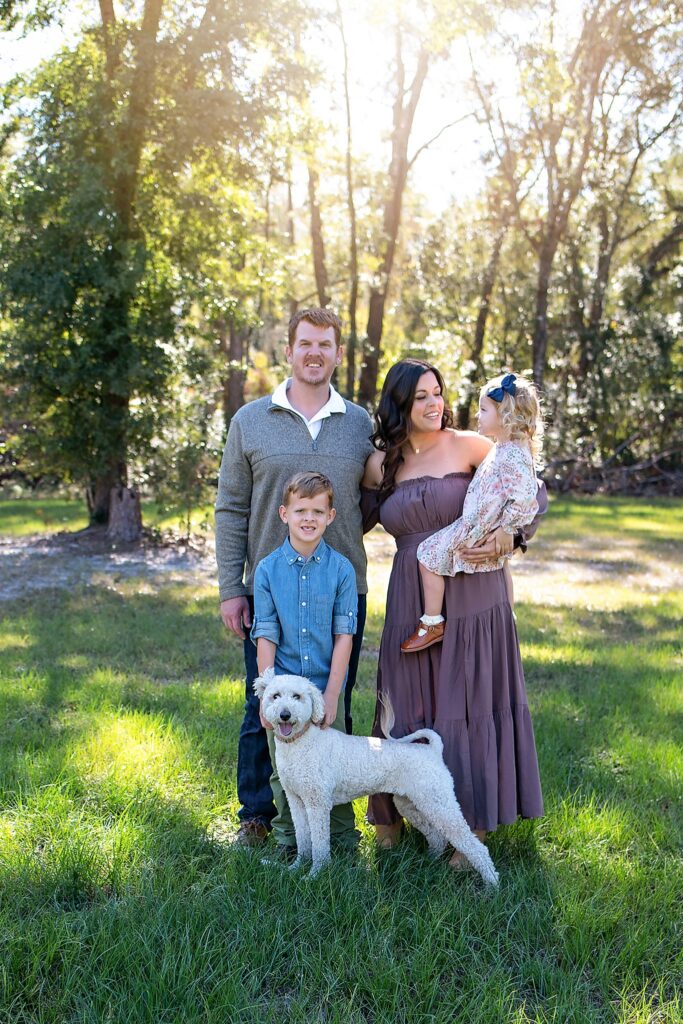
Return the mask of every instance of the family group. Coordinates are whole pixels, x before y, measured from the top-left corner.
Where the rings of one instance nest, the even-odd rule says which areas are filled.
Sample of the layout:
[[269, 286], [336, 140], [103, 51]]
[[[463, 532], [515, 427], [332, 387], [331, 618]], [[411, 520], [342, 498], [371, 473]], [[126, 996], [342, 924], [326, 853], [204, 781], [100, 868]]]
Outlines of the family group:
[[[465, 820], [479, 840], [502, 824], [543, 814], [540, 780], [513, 610], [509, 559], [515, 548], [525, 549], [548, 502], [536, 475], [543, 426], [534, 384], [510, 372], [482, 385], [477, 416], [478, 431], [456, 430], [439, 370], [426, 361], [406, 357], [391, 367], [386, 376], [373, 423], [365, 410], [340, 396], [330, 382], [343, 354], [340, 319], [328, 309], [301, 310], [291, 318], [285, 352], [291, 375], [269, 396], [248, 403], [232, 418], [221, 466], [216, 507], [216, 544], [222, 620], [244, 642], [247, 702], [239, 740], [237, 778], [240, 827], [235, 841], [251, 847], [268, 841], [271, 831], [284, 860], [296, 852], [295, 830], [275, 766], [273, 734], [253, 690], [254, 680], [268, 670], [307, 677], [324, 695], [323, 727], [353, 732], [351, 698], [357, 672], [366, 614], [368, 570], [362, 535], [379, 522], [396, 541], [378, 659], [377, 706], [373, 735], [379, 736], [382, 697], [387, 696], [395, 714], [395, 738], [426, 728], [437, 731]], [[390, 794], [378, 794], [369, 799], [368, 816], [384, 849], [400, 841], [403, 824]], [[359, 840], [351, 804], [335, 806], [331, 818], [332, 844], [353, 849]], [[455, 869], [468, 868], [467, 860], [456, 850], [448, 863]]]

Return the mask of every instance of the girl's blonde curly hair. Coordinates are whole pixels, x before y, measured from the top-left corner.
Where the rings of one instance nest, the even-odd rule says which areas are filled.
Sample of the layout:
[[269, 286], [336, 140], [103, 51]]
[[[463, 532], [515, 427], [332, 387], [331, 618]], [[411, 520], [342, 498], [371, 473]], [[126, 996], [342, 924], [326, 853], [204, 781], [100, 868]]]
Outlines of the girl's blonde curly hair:
[[[544, 427], [540, 398], [536, 387], [533, 382], [516, 374], [514, 382], [515, 395], [505, 391], [502, 400], [495, 402], [501, 424], [509, 440], [528, 441], [534, 462], [538, 465], [541, 461]], [[501, 387], [502, 380], [508, 374], [502, 374], [486, 383], [481, 389], [479, 397], [490, 397], [489, 390]]]

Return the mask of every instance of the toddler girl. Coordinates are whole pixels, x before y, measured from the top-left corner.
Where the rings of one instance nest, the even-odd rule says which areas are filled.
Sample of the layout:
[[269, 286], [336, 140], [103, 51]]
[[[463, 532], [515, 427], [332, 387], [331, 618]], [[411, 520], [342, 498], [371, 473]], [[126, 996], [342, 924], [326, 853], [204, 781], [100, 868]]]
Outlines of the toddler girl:
[[[494, 440], [494, 445], [477, 469], [466, 494], [461, 518], [432, 535], [419, 545], [417, 552], [425, 602], [425, 611], [416, 630], [401, 646], [402, 653], [421, 651], [442, 640], [445, 626], [442, 611], [445, 584], [443, 577], [460, 573], [488, 572], [500, 569], [508, 556], [502, 555], [504, 534], [510, 535], [532, 522], [538, 510], [537, 497], [538, 484], [533, 464], [540, 454], [543, 429], [539, 399], [534, 383], [510, 373], [490, 381], [481, 389], [478, 415], [478, 431]], [[461, 549], [472, 547], [492, 531], [496, 542], [496, 556], [484, 564], [470, 565], [461, 558]]]

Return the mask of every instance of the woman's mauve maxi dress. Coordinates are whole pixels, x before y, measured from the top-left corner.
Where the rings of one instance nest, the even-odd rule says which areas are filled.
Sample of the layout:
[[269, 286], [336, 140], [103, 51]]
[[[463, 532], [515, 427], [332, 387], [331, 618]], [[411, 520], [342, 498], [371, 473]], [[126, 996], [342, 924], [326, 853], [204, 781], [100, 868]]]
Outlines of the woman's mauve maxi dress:
[[[443, 478], [423, 477], [401, 482], [379, 508], [379, 521], [396, 540], [397, 547], [388, 587], [386, 617], [380, 645], [377, 690], [389, 694], [396, 718], [393, 734], [397, 739], [423, 727], [433, 728], [443, 739], [445, 761], [454, 778], [456, 795], [470, 828], [489, 831], [518, 819], [542, 816], [543, 806], [533, 729], [528, 708], [516, 626], [506, 590], [504, 570], [458, 575], [445, 579], [445, 615], [447, 620], [444, 641], [419, 653], [401, 654], [400, 645], [414, 630], [424, 607], [416, 551], [421, 540], [460, 517], [471, 473], [451, 473]], [[382, 794], [369, 798], [368, 820], [375, 824], [391, 824], [400, 819], [390, 796]], [[377, 493], [363, 489], [363, 507], [367, 527], [377, 521]], [[380, 737], [378, 704], [373, 734]]]

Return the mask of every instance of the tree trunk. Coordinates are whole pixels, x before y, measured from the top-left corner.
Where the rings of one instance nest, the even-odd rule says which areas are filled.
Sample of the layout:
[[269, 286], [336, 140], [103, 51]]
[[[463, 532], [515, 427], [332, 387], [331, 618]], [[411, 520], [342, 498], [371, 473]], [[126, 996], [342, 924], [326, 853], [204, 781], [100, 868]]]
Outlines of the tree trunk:
[[490, 259], [483, 276], [479, 309], [475, 329], [470, 358], [473, 365], [467, 377], [465, 394], [456, 411], [456, 419], [458, 428], [464, 430], [469, 428], [471, 404], [477, 389], [477, 379], [482, 376], [481, 357], [484, 345], [491, 298], [496, 278], [503, 241], [507, 230], [507, 225], [496, 234]]
[[233, 320], [228, 324], [224, 319], [216, 322], [219, 339], [219, 348], [226, 360], [226, 372], [222, 379], [222, 404], [226, 432], [233, 416], [244, 404], [244, 385], [246, 379], [244, 333], [236, 328]]
[[[111, 494], [125, 491], [130, 396], [128, 382], [128, 371], [134, 348], [130, 325], [130, 311], [137, 289], [137, 278], [131, 267], [136, 261], [131, 252], [143, 244], [135, 214], [139, 172], [149, 110], [152, 104], [157, 52], [157, 43], [163, 0], [146, 0], [140, 29], [136, 41], [135, 60], [127, 110], [118, 128], [113, 128], [116, 121], [114, 107], [117, 90], [115, 80], [120, 58], [116, 36], [116, 21], [113, 4], [108, 0], [101, 0], [100, 8], [106, 55], [107, 87], [104, 95], [112, 123], [111, 135], [105, 141], [108, 151], [112, 203], [116, 217], [113, 244], [110, 248], [109, 267], [110, 291], [103, 304], [102, 336], [107, 340], [103, 362], [116, 366], [118, 385], [115, 391], [103, 388], [102, 404], [110, 414], [108, 422], [109, 432], [103, 449], [108, 468], [99, 475], [90, 489], [88, 500], [92, 522], [106, 522], [111, 514]], [[134, 532], [132, 526], [123, 532]]]
[[383, 329], [383, 316], [386, 297], [384, 293], [372, 288], [370, 292], [367, 331], [367, 343], [360, 380], [358, 397], [359, 403], [369, 408], [374, 405], [377, 387], [379, 364], [380, 345]]
[[[295, 237], [294, 214], [291, 175], [291, 168], [287, 182], [287, 232], [289, 247], [292, 252], [295, 246]], [[291, 294], [289, 303], [290, 311], [290, 316], [292, 316], [297, 312], [298, 306], [298, 302], [295, 296]]]
[[108, 522], [110, 510], [110, 500], [113, 489], [120, 487], [125, 485], [126, 469], [125, 463], [119, 463], [109, 467], [96, 476], [86, 490], [86, 496], [90, 525], [103, 525]]
[[320, 209], [317, 197], [318, 174], [309, 164], [308, 171], [308, 190], [310, 210], [310, 226], [314, 272], [319, 306], [323, 308], [327, 306], [330, 300], [328, 292], [328, 278], [325, 260], [325, 252]]
[[336, 11], [342, 42], [344, 65], [343, 75], [347, 134], [346, 157], [346, 170], [347, 202], [349, 214], [349, 275], [350, 283], [348, 311], [349, 315], [349, 333], [345, 348], [346, 354], [346, 397], [353, 401], [355, 393], [356, 355], [358, 340], [357, 322], [358, 278], [357, 227], [353, 180], [352, 145], [352, 132], [348, 64], [348, 50], [344, 27], [341, 5], [337, 0]]
[[226, 427], [230, 422], [232, 417], [244, 404], [244, 387], [246, 376], [244, 344], [244, 333], [236, 328], [231, 320], [229, 334], [229, 370], [227, 384]]
[[543, 385], [548, 339], [548, 298], [550, 278], [554, 256], [557, 246], [553, 239], [546, 237], [542, 245], [539, 257], [534, 326], [532, 342], [532, 368], [534, 380], [539, 390]]
[[140, 539], [142, 531], [142, 523], [139, 491], [124, 487], [119, 487], [111, 490], [110, 499], [109, 522], [106, 536], [112, 541], [122, 543], [132, 543]]
[[409, 89], [405, 88], [405, 67], [403, 62], [401, 31], [397, 25], [396, 34], [396, 92], [393, 110], [392, 157], [389, 172], [389, 190], [384, 204], [383, 225], [383, 243], [380, 247], [381, 264], [378, 275], [379, 280], [371, 290], [366, 341], [359, 388], [359, 401], [369, 407], [374, 404], [377, 386], [385, 305], [392, 272], [401, 217], [403, 196], [410, 164], [407, 153], [415, 114], [429, 66], [429, 53], [423, 46], [420, 50], [414, 77]]

